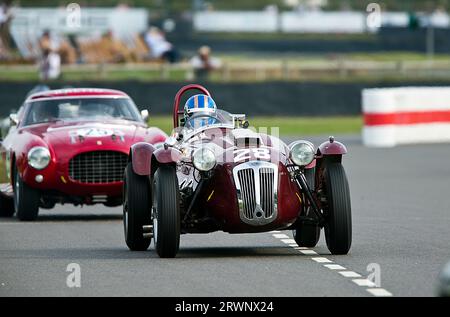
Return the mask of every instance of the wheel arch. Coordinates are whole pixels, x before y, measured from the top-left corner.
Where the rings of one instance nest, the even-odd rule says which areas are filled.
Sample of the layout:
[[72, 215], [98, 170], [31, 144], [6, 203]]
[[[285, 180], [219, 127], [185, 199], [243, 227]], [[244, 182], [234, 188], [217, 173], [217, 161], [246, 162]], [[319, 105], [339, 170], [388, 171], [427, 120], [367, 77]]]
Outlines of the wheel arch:
[[174, 148], [163, 148], [157, 149], [150, 143], [141, 142], [133, 145], [130, 150], [129, 157], [129, 162], [131, 162], [133, 170], [136, 174], [143, 176], [148, 176], [152, 175], [158, 166], [166, 164], [175, 165], [177, 161], [179, 161], [181, 157], [181, 152]]

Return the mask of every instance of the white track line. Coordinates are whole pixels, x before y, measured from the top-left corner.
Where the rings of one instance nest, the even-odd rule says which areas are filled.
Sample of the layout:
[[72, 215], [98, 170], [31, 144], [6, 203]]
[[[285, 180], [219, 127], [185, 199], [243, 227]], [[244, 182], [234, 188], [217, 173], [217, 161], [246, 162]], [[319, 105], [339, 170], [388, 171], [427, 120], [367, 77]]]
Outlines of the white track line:
[[336, 264], [328, 264], [323, 266], [331, 270], [346, 270], [346, 268], [340, 265]]
[[377, 297], [387, 297], [394, 296], [390, 292], [382, 288], [371, 288], [367, 289], [368, 292]]
[[290, 239], [290, 237], [285, 234], [273, 234], [273, 238], [274, 237], [278, 239]]
[[295, 242], [295, 240], [293, 239], [281, 239], [282, 242], [286, 244], [291, 244]]
[[376, 287], [376, 284], [368, 279], [353, 279], [352, 281], [357, 285], [359, 286], [370, 287]]
[[[376, 284], [364, 277], [360, 274], [356, 272], [348, 270], [344, 267], [338, 264], [333, 263], [333, 261], [325, 257], [311, 257], [310, 259], [318, 263], [331, 270], [336, 271], [342, 276], [346, 278], [350, 278], [354, 284], [358, 286], [363, 287], [372, 295], [376, 297], [383, 297], [394, 296], [390, 292], [382, 288], [376, 288]], [[316, 255], [320, 255], [312, 249], [305, 247], [300, 247], [296, 244], [295, 240], [290, 238], [288, 235], [280, 233], [280, 231], [272, 231], [272, 236], [277, 239], [281, 242], [298, 251], [304, 255], [311, 256]]]
[[338, 272], [338, 273], [345, 277], [354, 278], [362, 277], [361, 275], [353, 271], [342, 271]]
[[315, 258], [310, 258], [314, 261], [318, 263], [332, 263], [332, 261], [326, 258], [322, 257], [313, 257]]
[[302, 254], [309, 255], [318, 255], [318, 253], [314, 252], [316, 251], [310, 250], [299, 250]]

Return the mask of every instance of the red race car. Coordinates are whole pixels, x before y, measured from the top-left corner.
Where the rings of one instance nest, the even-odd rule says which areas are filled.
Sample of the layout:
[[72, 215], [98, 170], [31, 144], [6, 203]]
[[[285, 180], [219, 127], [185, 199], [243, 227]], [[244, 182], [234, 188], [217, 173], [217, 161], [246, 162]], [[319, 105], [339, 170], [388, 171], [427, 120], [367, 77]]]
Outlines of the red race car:
[[[250, 126], [244, 115], [234, 115], [222, 110], [218, 110], [208, 91], [202, 86], [190, 85], [181, 89], [176, 96], [173, 113], [174, 133], [165, 143], [163, 148], [158, 149], [151, 144], [142, 142], [133, 145], [131, 149], [131, 159], [126, 169], [124, 185], [124, 223], [126, 243], [131, 250], [146, 250], [154, 237], [156, 252], [162, 257], [175, 257], [179, 249], [180, 233], [206, 233], [219, 230], [231, 233], [252, 233], [276, 230], [293, 230], [295, 240], [299, 246], [314, 247], [319, 239], [321, 228], [324, 228], [327, 246], [332, 254], [347, 254], [350, 248], [352, 237], [350, 193], [345, 171], [341, 163], [343, 155], [347, 153], [346, 147], [332, 137], [317, 148], [307, 141], [299, 140], [288, 145], [277, 137], [262, 133], [256, 133]], [[183, 109], [178, 109], [183, 93], [194, 89], [203, 93], [189, 98]]]
[[70, 203], [77, 205], [102, 203], [107, 206], [119, 206], [122, 202], [123, 173], [128, 160], [130, 146], [137, 142], [146, 142], [156, 147], [166, 140], [167, 135], [158, 128], [148, 128], [145, 121], [148, 111], [139, 113], [132, 99], [121, 91], [101, 89], [66, 89], [62, 90], [49, 90], [33, 94], [27, 98], [17, 114], [10, 115], [11, 126], [0, 147], [0, 216], [11, 216], [16, 212], [19, 219], [29, 221], [36, 220], [40, 208], [51, 209], [58, 203]]

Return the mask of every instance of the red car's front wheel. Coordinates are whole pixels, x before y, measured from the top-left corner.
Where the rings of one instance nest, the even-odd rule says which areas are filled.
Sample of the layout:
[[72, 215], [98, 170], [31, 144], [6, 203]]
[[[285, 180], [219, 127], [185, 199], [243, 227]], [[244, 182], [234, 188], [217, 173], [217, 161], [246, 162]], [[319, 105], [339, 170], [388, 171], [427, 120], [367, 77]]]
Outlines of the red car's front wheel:
[[180, 237], [180, 200], [179, 187], [175, 167], [171, 166], [160, 166], [157, 170], [154, 176], [153, 187], [153, 222], [155, 247], [159, 256], [163, 258], [171, 258], [175, 257], [179, 249]]
[[[314, 223], [308, 223], [297, 221], [297, 222], [293, 231], [293, 237], [297, 244], [301, 247], [307, 247], [312, 248], [316, 246], [320, 238], [320, 233], [321, 229], [319, 225]], [[309, 187], [314, 192], [315, 186], [315, 168], [306, 169], [304, 173]], [[309, 210], [307, 217], [314, 217], [313, 212]]]
[[151, 200], [150, 183], [148, 177], [137, 175], [133, 170], [131, 163], [129, 163], [125, 169], [125, 173], [123, 191], [123, 212], [124, 230], [126, 243], [130, 250], [135, 251], [143, 251], [147, 250], [151, 242], [151, 237], [145, 236], [143, 228], [151, 224]]
[[14, 169], [14, 204], [18, 219], [21, 221], [33, 221], [37, 219], [39, 211], [40, 195], [39, 191], [28, 186], [22, 179], [16, 167]]
[[341, 163], [331, 162], [325, 167], [324, 176], [326, 192], [326, 206], [325, 208], [327, 219], [325, 226], [325, 234], [327, 246], [330, 252], [337, 255], [349, 253], [352, 241], [352, 231], [351, 208], [350, 194], [349, 187], [345, 171]]

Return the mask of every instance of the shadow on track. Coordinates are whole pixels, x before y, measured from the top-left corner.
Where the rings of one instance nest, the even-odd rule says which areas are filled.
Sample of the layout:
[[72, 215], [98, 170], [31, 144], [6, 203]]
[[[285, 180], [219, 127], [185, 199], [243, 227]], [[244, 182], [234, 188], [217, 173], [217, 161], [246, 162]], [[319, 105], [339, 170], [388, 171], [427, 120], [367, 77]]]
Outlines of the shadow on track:
[[115, 214], [97, 215], [91, 214], [87, 215], [83, 215], [79, 214], [81, 215], [43, 215], [39, 216], [37, 220], [35, 221], [36, 223], [45, 222], [58, 222], [75, 221], [73, 222], [80, 221], [99, 221], [118, 220], [122, 220], [122, 217], [123, 218], [121, 214]]
[[[160, 259], [152, 246], [148, 251], [140, 252], [134, 252], [127, 250], [125, 246], [123, 249], [80, 248], [73, 248], [67, 249], [59, 248], [40, 250], [29, 249], [23, 250], [16, 250], [13, 257], [19, 257], [23, 256], [29, 258], [35, 257], [40, 259], [45, 258], [51, 259], [74, 260], [131, 260], [146, 259], [150, 261], [177, 261], [182, 263], [186, 261], [223, 258], [254, 258], [258, 257], [262, 259], [270, 257], [299, 257], [299, 253], [293, 251], [293, 249], [280, 247], [262, 247], [258, 248], [246, 247], [234, 247], [202, 248], [193, 248], [181, 249], [176, 259]], [[3, 255], [6, 259], [8, 256], [7, 252], [4, 252]]]

